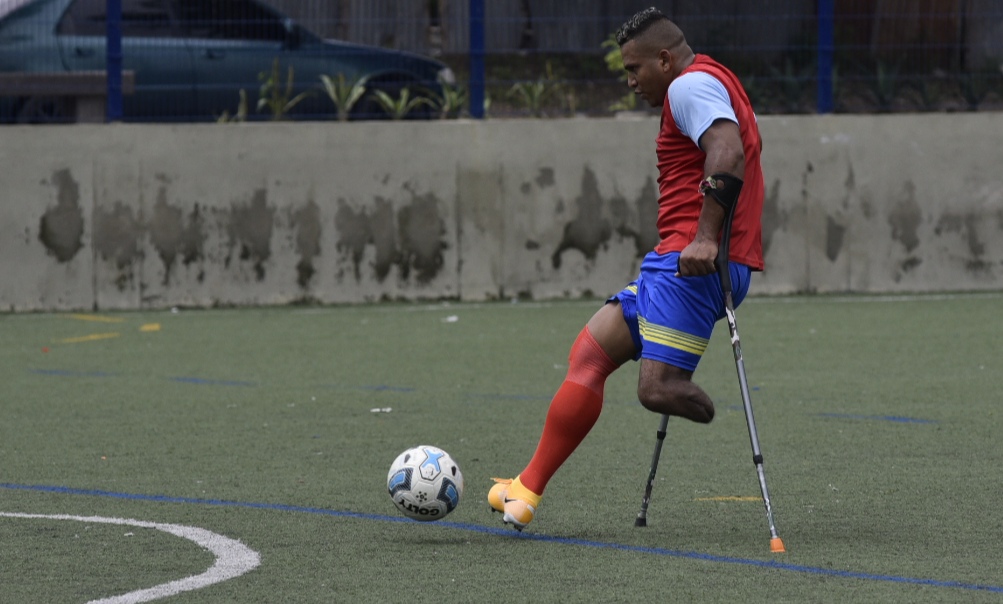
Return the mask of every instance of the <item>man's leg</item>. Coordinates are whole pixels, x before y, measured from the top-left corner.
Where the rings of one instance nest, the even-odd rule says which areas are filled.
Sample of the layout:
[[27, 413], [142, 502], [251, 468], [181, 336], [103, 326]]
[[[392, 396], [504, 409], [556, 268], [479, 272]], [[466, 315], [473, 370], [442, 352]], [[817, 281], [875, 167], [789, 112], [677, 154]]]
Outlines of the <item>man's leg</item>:
[[597, 421], [602, 408], [604, 387], [607, 377], [621, 365], [632, 358], [635, 350], [628, 328], [623, 318], [619, 303], [612, 302], [604, 305], [590, 320], [576, 341], [569, 356], [569, 368], [565, 379], [552, 401], [537, 450], [527, 467], [520, 475], [522, 484], [541, 496], [552, 476], [578, 446]]
[[[709, 423], [715, 415], [714, 405], [708, 395], [692, 381], [692, 376], [708, 345], [716, 322], [723, 316], [723, 296], [717, 275], [677, 277], [679, 253], [671, 253], [663, 256], [647, 257], [642, 267], [640, 285], [637, 296], [639, 332], [643, 350], [638, 380], [638, 398], [644, 407], [656, 413], [677, 416], [701, 423]], [[750, 269], [734, 264], [729, 269], [742, 299], [748, 289]]]
[[697, 385], [691, 381], [693, 372], [665, 363], [649, 359], [642, 359], [639, 372], [638, 389], [638, 397], [644, 407], [656, 413], [679, 416], [700, 423], [708, 423], [713, 419], [715, 411], [710, 397]]
[[602, 409], [604, 385], [607, 377], [622, 364], [633, 357], [635, 350], [633, 341], [618, 302], [611, 302], [606, 304], [593, 316], [577, 338], [571, 350], [567, 375], [551, 402], [537, 449], [526, 468], [512, 482], [501, 481], [489, 492], [489, 502], [496, 510], [505, 512], [505, 521], [521, 529], [531, 521], [546, 486], [554, 474], [581, 443], [598, 419]]

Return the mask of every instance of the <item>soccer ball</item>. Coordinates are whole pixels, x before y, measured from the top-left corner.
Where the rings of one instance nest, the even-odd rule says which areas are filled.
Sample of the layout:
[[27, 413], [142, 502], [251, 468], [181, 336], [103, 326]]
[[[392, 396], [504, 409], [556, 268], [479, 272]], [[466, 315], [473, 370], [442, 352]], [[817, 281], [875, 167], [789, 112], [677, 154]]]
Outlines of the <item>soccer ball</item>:
[[438, 447], [423, 445], [408, 449], [400, 454], [391, 465], [387, 480], [387, 487], [389, 494], [397, 508], [407, 517], [422, 521], [433, 521], [443, 518], [455, 509], [459, 503], [463, 489], [463, 478], [459, 467], [449, 454]]

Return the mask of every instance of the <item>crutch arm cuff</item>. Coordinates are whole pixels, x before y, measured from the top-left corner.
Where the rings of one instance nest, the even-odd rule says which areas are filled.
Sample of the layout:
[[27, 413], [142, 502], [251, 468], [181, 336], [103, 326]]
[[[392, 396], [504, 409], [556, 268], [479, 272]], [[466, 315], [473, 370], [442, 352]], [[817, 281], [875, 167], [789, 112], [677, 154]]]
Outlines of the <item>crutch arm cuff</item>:
[[728, 173], [721, 172], [713, 174], [701, 181], [699, 189], [702, 194], [706, 196], [708, 195], [728, 212], [731, 212], [737, 203], [744, 183], [742, 179]]

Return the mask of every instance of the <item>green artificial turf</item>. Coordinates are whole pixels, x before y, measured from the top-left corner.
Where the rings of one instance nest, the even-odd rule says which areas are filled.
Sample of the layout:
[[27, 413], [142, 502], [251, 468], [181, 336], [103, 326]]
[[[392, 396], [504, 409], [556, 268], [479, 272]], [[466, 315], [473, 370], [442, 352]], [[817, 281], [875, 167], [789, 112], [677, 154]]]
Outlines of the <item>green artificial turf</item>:
[[[505, 528], [484, 502], [491, 476], [511, 476], [525, 465], [536, 446], [550, 397], [563, 378], [568, 348], [599, 302], [385, 305], [124, 313], [0, 315], [0, 513], [91, 516], [197, 527], [238, 540], [260, 554], [260, 566], [245, 575], [174, 596], [170, 602], [386, 602], [390, 601], [619, 602], [992, 602], [1003, 597], [1001, 489], [1003, 450], [999, 445], [1003, 330], [998, 293], [969, 296], [753, 298], [737, 311], [745, 362], [776, 522], [788, 553], [772, 553], [726, 326], [720, 324], [695, 378], [715, 400], [718, 414], [710, 426], [671, 420], [645, 528], [634, 528], [659, 419], [636, 403], [636, 363], [610, 377], [603, 414], [587, 440], [551, 481], [536, 519], [521, 536]], [[0, 516], [0, 602], [87, 602], [202, 574], [215, 557], [194, 542], [155, 529], [84, 521]], [[385, 490], [386, 471], [398, 453], [420, 443], [447, 449], [464, 470], [465, 490], [459, 508], [443, 522], [424, 524], [401, 520]]]

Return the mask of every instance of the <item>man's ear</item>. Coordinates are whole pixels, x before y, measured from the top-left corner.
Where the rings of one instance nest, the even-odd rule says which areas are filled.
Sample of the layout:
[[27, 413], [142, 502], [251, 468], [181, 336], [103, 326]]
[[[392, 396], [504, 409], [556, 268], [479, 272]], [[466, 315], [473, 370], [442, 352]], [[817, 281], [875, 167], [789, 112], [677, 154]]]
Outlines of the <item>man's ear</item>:
[[669, 73], [672, 69], [673, 61], [673, 57], [671, 52], [667, 49], [660, 50], [658, 55], [659, 59], [659, 65], [663, 73]]

